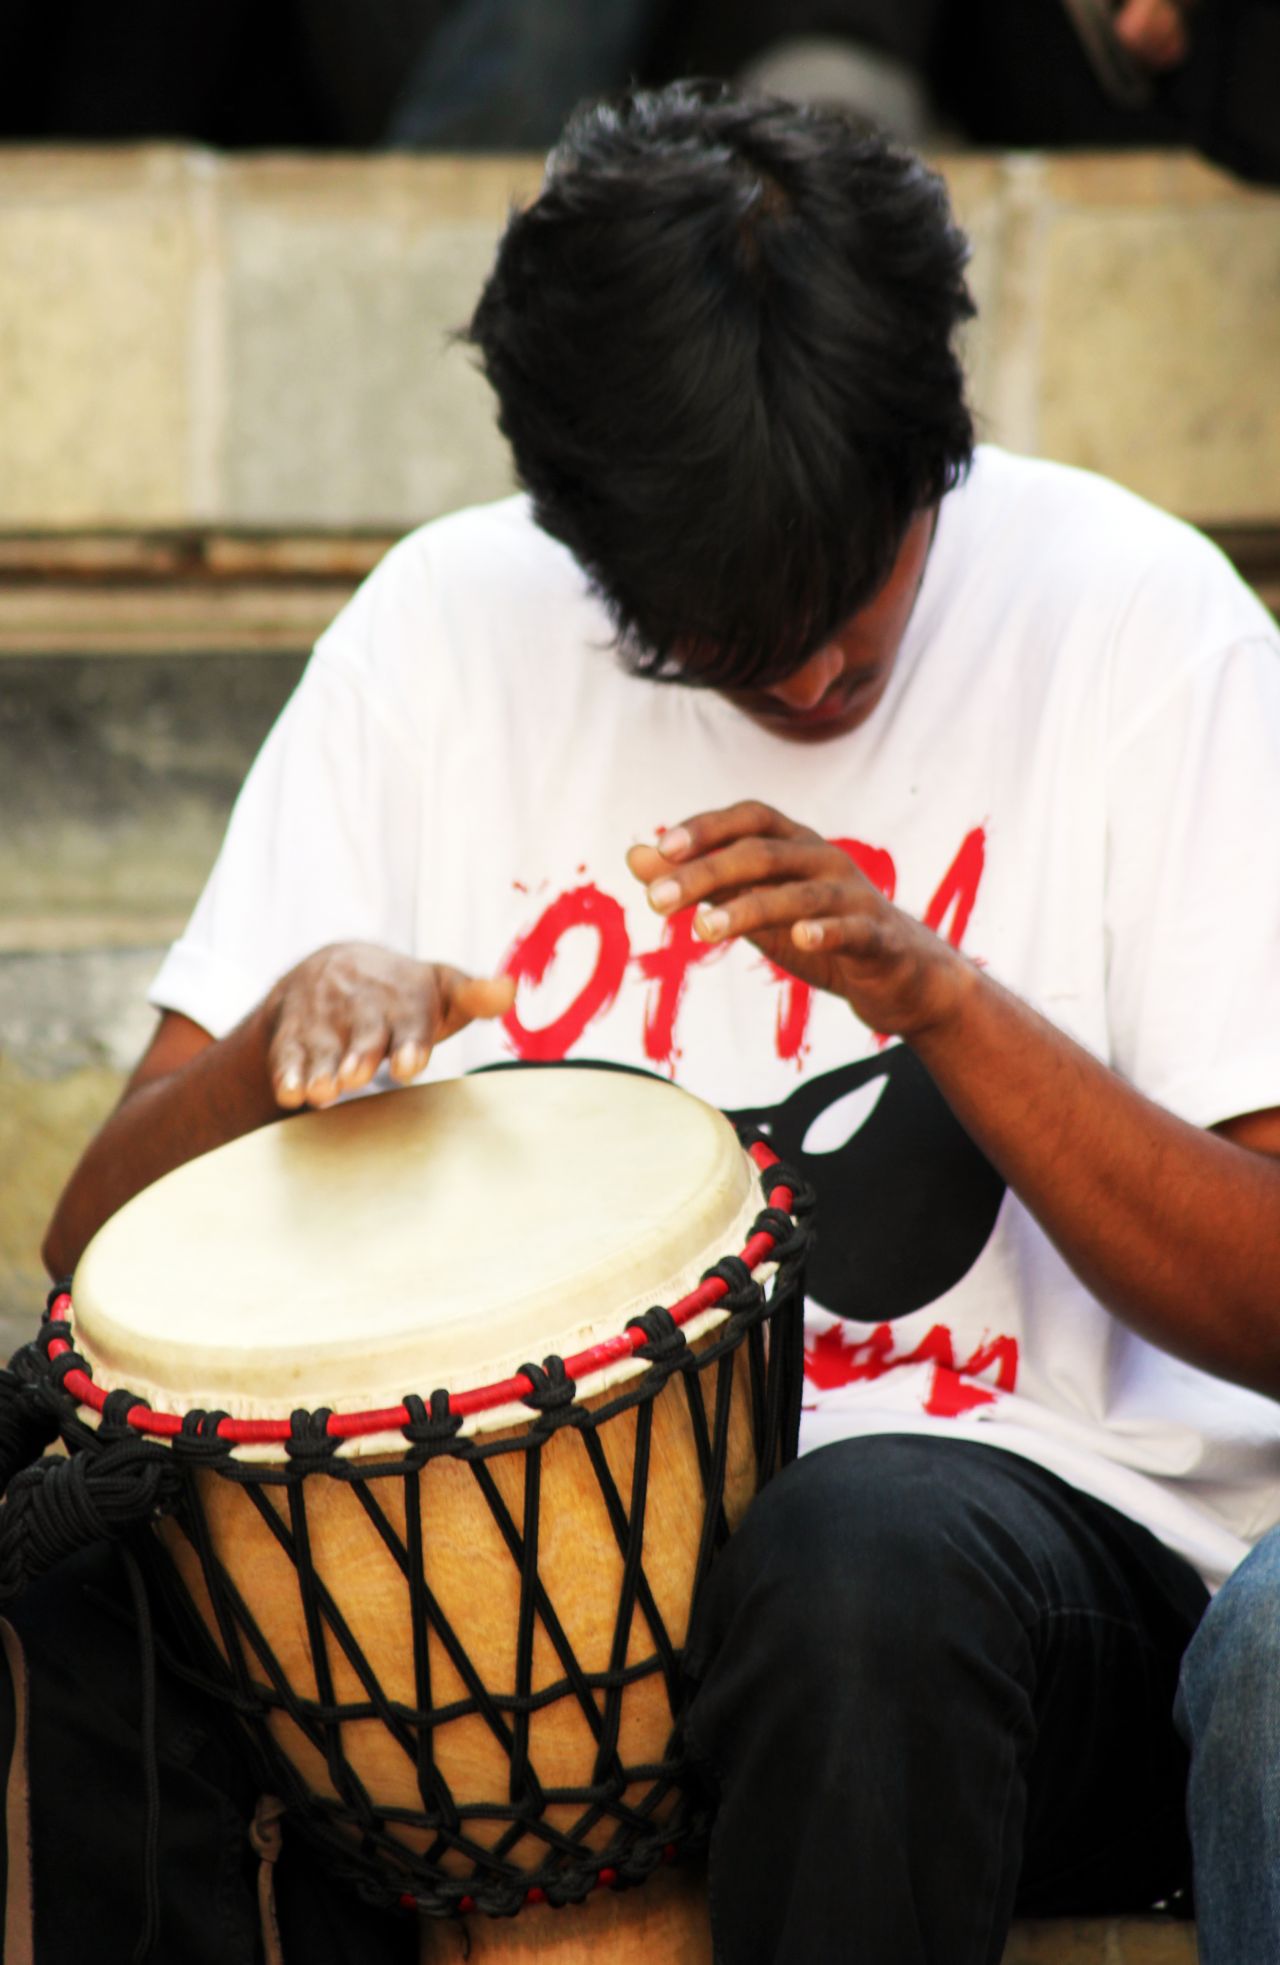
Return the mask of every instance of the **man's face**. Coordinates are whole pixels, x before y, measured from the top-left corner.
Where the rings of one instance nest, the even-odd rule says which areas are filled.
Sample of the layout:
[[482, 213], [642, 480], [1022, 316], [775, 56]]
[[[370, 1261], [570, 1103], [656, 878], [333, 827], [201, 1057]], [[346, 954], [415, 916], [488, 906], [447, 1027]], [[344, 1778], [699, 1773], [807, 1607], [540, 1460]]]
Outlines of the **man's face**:
[[914, 519], [885, 581], [877, 593], [791, 675], [758, 689], [721, 692], [739, 709], [773, 733], [795, 741], [816, 742], [843, 734], [863, 723], [875, 710], [886, 688], [921, 584], [936, 522], [936, 507]]

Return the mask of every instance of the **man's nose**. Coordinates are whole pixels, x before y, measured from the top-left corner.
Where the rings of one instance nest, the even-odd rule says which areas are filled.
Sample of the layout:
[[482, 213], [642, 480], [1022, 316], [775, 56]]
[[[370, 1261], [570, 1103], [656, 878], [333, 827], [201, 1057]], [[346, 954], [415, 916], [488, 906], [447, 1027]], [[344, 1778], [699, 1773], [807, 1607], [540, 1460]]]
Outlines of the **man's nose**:
[[818, 650], [797, 670], [790, 675], [768, 686], [768, 694], [790, 709], [806, 711], [816, 706], [836, 679], [843, 666], [843, 654], [838, 644], [832, 643]]

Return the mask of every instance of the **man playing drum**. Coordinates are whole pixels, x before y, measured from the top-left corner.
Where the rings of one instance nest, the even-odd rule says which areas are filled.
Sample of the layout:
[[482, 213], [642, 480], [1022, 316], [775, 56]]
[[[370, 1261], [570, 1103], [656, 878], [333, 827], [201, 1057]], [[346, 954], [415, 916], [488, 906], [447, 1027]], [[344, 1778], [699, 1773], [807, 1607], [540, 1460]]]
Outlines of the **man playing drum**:
[[[689, 1649], [688, 1747], [718, 1806], [708, 1863], [716, 1955], [727, 1965], [824, 1960], [995, 1965], [1014, 1914], [1146, 1908], [1186, 1888], [1185, 1755], [1170, 1718], [1181, 1655], [1214, 1586], [1280, 1511], [1280, 1049], [1280, 640], [1268, 616], [1209, 544], [1127, 493], [1085, 474], [975, 446], [954, 339], [970, 312], [964, 245], [930, 172], [826, 115], [685, 86], [581, 112], [552, 156], [542, 196], [511, 222], [471, 327], [527, 495], [427, 525], [391, 553], [325, 636], [246, 784], [209, 887], [155, 984], [156, 1037], [60, 1201], [46, 1244], [51, 1271], [65, 1275], [104, 1218], [165, 1170], [307, 1104], [495, 1062], [600, 1059], [654, 1070], [762, 1128], [819, 1190], [800, 1457], [756, 1502], [715, 1566]], [[245, 1800], [231, 1759], [163, 1684], [173, 1842], [161, 1879], [216, 1903], [203, 1958], [247, 1957], [254, 1914], [236, 1868]], [[346, 1903], [287, 1840], [281, 1871], [286, 1955], [409, 1956], [401, 1924]], [[56, 1576], [15, 1611], [29, 1658], [56, 1655], [66, 1683], [92, 1648], [53, 1602]], [[32, 1724], [53, 1740], [52, 1692], [34, 1663]], [[109, 1618], [95, 1672], [132, 1654]], [[37, 1774], [32, 1806], [79, 1817]], [[129, 1747], [112, 1713], [123, 1810]]]

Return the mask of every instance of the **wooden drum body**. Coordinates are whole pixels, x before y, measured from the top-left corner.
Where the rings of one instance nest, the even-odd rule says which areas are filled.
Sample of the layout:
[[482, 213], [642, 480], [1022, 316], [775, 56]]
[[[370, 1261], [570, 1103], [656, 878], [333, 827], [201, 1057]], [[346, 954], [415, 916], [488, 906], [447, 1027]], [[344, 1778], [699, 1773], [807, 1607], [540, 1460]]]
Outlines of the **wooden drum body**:
[[[100, 1230], [75, 1276], [70, 1337], [93, 1381], [81, 1415], [115, 1387], [137, 1396], [130, 1425], [165, 1437], [180, 1470], [174, 1510], [157, 1527], [209, 1673], [248, 1716], [267, 1785], [369, 1897], [469, 1919], [475, 1952], [570, 1957], [603, 1938], [611, 1956], [704, 1960], [710, 1949], [696, 1886], [673, 1874], [619, 1898], [595, 1885], [637, 1882], [706, 1832], [705, 1804], [685, 1781], [680, 1754], [680, 1659], [702, 1576], [758, 1487], [793, 1450], [800, 1389], [801, 1233], [766, 1197], [791, 1205], [787, 1180], [761, 1173], [720, 1114], [666, 1085], [634, 1074], [577, 1069], [501, 1071], [348, 1104], [269, 1127], [168, 1175]], [[584, 1900], [563, 1918], [529, 1910], [511, 1927], [468, 1914]], [[452, 1934], [433, 1928], [424, 1956], [451, 1959]]]

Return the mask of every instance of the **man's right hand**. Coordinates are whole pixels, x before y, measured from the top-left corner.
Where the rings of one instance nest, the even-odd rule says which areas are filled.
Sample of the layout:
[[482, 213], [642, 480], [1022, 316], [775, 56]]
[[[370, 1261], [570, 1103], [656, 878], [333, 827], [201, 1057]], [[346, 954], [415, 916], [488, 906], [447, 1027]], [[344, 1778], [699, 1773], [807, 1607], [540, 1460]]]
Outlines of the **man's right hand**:
[[516, 990], [512, 978], [474, 978], [448, 965], [421, 961], [370, 943], [352, 942], [330, 945], [307, 957], [274, 986], [264, 1006], [269, 1031], [268, 1070], [275, 1101], [284, 1110], [327, 1106], [341, 1095], [365, 1087], [384, 1063], [397, 1081], [405, 1084], [422, 1073], [436, 1043], [458, 1032], [474, 1019], [501, 1016], [511, 1007]]

